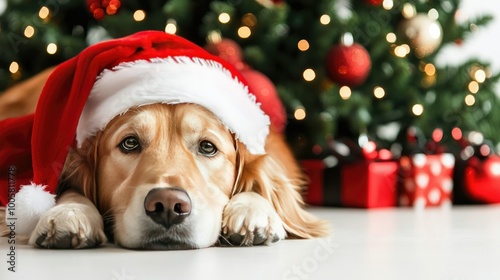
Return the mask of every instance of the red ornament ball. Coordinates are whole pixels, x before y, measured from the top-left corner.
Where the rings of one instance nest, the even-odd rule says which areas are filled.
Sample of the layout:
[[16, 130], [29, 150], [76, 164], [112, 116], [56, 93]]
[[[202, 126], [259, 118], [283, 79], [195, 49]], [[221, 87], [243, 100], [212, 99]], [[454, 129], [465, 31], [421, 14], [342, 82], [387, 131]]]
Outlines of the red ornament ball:
[[365, 3], [368, 4], [375, 6], [380, 6], [382, 4], [383, 0], [364, 0]]
[[487, 157], [483, 162], [476, 157], [471, 158], [468, 165], [465, 170], [464, 181], [465, 188], [470, 197], [483, 203], [500, 203], [500, 190], [498, 187], [500, 184], [500, 157], [496, 155]]
[[283, 105], [279, 97], [275, 87], [271, 80], [263, 74], [248, 67], [246, 67], [240, 71], [243, 76], [247, 80], [249, 91], [254, 94], [257, 100], [261, 104], [260, 108], [270, 117], [271, 123], [271, 129], [279, 133], [283, 132], [286, 124], [286, 113]]
[[242, 60], [242, 51], [240, 46], [234, 41], [230, 39], [223, 39], [219, 42], [206, 44], [205, 48], [208, 52], [221, 58], [227, 61], [235, 66], [239, 70], [244, 69], [244, 64]]
[[341, 85], [352, 86], [356, 86], [361, 84], [365, 81], [369, 74], [371, 69], [371, 60], [369, 54], [365, 48], [359, 44], [356, 43], [350, 46], [340, 45], [336, 45], [331, 48], [328, 53], [326, 59], [327, 72], [330, 76], [331, 80]]

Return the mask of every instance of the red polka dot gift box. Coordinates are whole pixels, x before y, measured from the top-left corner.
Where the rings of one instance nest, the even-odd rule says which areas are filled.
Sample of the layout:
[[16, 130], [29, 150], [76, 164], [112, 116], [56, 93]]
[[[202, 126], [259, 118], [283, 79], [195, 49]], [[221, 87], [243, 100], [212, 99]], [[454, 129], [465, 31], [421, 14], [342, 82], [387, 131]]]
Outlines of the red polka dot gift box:
[[412, 206], [416, 208], [423, 208], [431, 206], [439, 206], [448, 207], [452, 205], [453, 177], [453, 171], [455, 163], [455, 158], [451, 153], [429, 154], [418, 153], [408, 156], [403, 156], [400, 160], [400, 171], [401, 181], [399, 195], [399, 204], [402, 206]]

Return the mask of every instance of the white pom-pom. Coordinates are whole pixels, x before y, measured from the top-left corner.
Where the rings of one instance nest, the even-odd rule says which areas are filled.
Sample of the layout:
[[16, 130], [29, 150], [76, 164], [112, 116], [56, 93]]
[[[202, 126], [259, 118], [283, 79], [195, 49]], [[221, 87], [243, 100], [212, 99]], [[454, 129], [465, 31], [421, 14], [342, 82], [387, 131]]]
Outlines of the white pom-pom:
[[47, 211], [55, 205], [55, 196], [45, 190], [46, 186], [31, 183], [31, 185], [27, 185], [21, 186], [21, 189], [16, 194], [13, 202], [11, 199], [6, 215], [6, 221], [9, 223], [14, 221], [16, 234], [25, 235], [29, 235], [34, 229], [43, 213]]

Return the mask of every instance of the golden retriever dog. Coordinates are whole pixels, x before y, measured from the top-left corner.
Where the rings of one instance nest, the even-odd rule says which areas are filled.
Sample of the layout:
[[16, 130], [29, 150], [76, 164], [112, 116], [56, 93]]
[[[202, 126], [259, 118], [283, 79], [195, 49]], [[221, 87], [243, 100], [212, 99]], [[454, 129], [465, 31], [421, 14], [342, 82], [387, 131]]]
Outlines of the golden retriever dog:
[[[58, 66], [46, 81], [33, 118], [21, 118], [0, 123], [9, 129], [6, 124], [16, 124], [15, 129], [29, 128], [31, 132], [11, 130], [10, 142], [0, 142], [14, 151], [29, 151], [33, 172], [31, 185], [24, 184], [14, 198], [36, 219], [18, 218], [19, 222], [25, 221], [29, 243], [44, 248], [87, 248], [97, 246], [109, 240], [124, 248], [161, 250], [203, 248], [219, 244], [242, 246], [268, 244], [287, 238], [308, 238], [325, 236], [328, 230], [326, 224], [304, 210], [301, 192], [306, 180], [281, 134], [273, 130], [269, 117], [260, 107], [259, 99], [249, 91], [244, 78], [235, 68], [183, 38], [157, 31], [143, 31], [124, 38], [109, 41], [89, 47], [78, 56]], [[42, 203], [19, 199], [31, 187], [49, 198], [44, 211], [34, 210]], [[25, 158], [7, 153], [12, 161]], [[57, 196], [55, 203], [52, 195], [55, 191]]]
[[112, 120], [105, 129], [86, 141], [81, 148], [70, 151], [62, 174], [62, 184], [57, 205], [42, 217], [28, 243], [47, 248], [82, 248], [93, 247], [105, 242], [107, 236], [120, 246], [137, 249], [186, 249], [207, 247], [218, 243], [242, 246], [272, 243], [285, 238], [309, 238], [323, 236], [328, 232], [325, 224], [304, 210], [299, 188], [304, 184], [303, 176], [281, 135], [271, 132], [266, 143], [267, 155], [251, 155], [212, 113], [200, 106], [192, 104], [181, 104], [175, 105], [155, 104], [136, 108]]

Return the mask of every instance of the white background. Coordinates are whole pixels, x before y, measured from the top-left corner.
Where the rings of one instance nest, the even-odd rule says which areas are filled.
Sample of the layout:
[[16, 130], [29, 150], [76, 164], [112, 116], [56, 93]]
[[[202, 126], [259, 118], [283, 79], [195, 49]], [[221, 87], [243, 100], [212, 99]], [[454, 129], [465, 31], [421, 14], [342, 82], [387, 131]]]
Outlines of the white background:
[[468, 20], [472, 20], [479, 15], [489, 14], [494, 16], [494, 20], [485, 27], [480, 27], [480, 29], [464, 40], [462, 45], [451, 44], [444, 47], [441, 51], [436, 61], [438, 65], [454, 65], [462, 63], [473, 57], [478, 58], [485, 62], [491, 63], [493, 72], [496, 73], [500, 71], [500, 56], [499, 52], [500, 38], [500, 1], [496, 0], [463, 0], [461, 6], [458, 21]]

